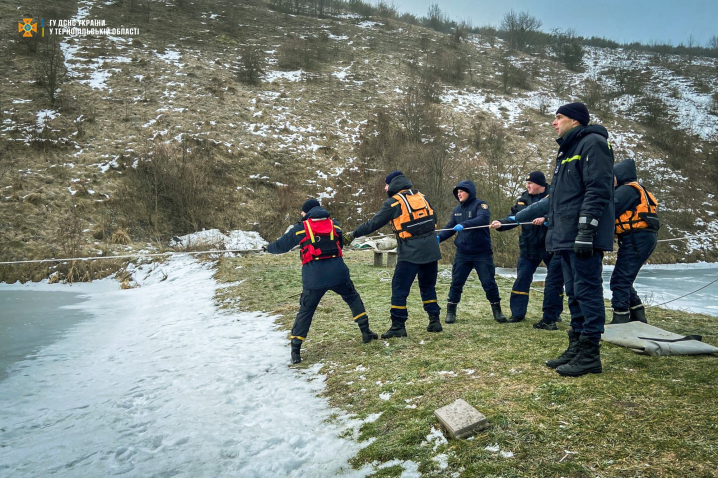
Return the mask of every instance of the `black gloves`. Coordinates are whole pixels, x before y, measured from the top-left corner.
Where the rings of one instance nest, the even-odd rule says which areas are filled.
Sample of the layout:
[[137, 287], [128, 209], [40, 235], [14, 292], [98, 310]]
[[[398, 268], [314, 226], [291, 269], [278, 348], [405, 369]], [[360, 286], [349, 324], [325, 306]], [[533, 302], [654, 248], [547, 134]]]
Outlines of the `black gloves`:
[[355, 235], [353, 231], [343, 232], [343, 238], [344, 246], [349, 246], [352, 242], [354, 239]]
[[263, 252], [267, 252], [267, 247], [268, 246], [264, 245], [261, 247], [261, 251]]
[[587, 258], [592, 256], [594, 252], [593, 243], [598, 224], [598, 219], [588, 215], [579, 216], [578, 233], [575, 239], [574, 246], [574, 251], [577, 257], [582, 258]]

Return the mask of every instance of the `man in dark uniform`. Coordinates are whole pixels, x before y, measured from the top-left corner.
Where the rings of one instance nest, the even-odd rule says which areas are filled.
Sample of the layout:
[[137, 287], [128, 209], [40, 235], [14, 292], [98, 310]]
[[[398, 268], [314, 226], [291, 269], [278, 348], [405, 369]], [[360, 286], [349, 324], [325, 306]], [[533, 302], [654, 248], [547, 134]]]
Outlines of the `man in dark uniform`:
[[415, 278], [418, 276], [419, 287], [424, 309], [429, 317], [428, 332], [441, 332], [440, 314], [435, 287], [438, 273], [438, 261], [441, 255], [435, 235], [436, 219], [428, 200], [418, 191], [412, 189], [412, 184], [401, 171], [394, 171], [385, 178], [385, 189], [389, 197], [372, 219], [357, 227], [354, 231], [345, 233], [344, 240], [348, 244], [356, 237], [361, 237], [372, 233], [390, 222], [398, 243], [397, 263], [392, 280], [391, 315], [391, 328], [381, 338], [407, 337], [405, 326], [408, 316], [406, 301]]
[[[537, 268], [543, 261], [548, 270], [545, 282], [542, 320], [533, 326], [538, 329], [557, 330], [555, 322], [559, 317], [563, 309], [563, 275], [561, 269], [561, 263], [558, 259], [552, 263], [552, 254], [546, 250], [545, 241], [547, 229], [543, 225], [523, 224], [519, 238], [520, 253], [517, 265], [517, 277], [512, 288], [510, 300], [511, 316], [507, 322], [514, 323], [523, 321], [528, 307], [530, 287]], [[519, 212], [537, 203], [548, 195], [545, 177], [541, 171], [532, 171], [525, 179], [527, 189], [511, 208], [511, 215], [503, 219], [492, 222], [491, 227], [499, 232], [515, 228], [518, 223], [516, 216]]]
[[618, 246], [616, 262], [610, 281], [610, 288], [612, 292], [611, 304], [613, 309], [613, 316], [611, 324], [619, 324], [631, 321], [639, 321], [647, 323], [644, 306], [633, 285], [637, 275], [656, 247], [659, 223], [657, 213], [657, 203], [654, 196], [638, 182], [635, 161], [631, 158], [614, 165], [615, 195], [615, 221]]
[[600, 340], [604, 330], [605, 316], [602, 281], [602, 262], [604, 251], [612, 251], [614, 226], [613, 169], [614, 159], [606, 129], [599, 125], [588, 125], [590, 116], [584, 103], [571, 103], [560, 107], [552, 124], [557, 132], [559, 148], [548, 200], [548, 231], [546, 241], [547, 249], [561, 256], [565, 282], [571, 313], [571, 328], [568, 332], [569, 346], [561, 356], [545, 363], [563, 376], [579, 376], [589, 373], [601, 373]]
[[[461, 299], [463, 288], [472, 269], [476, 270], [487, 299], [491, 306], [494, 319], [498, 322], [503, 323], [507, 321], [501, 310], [499, 290], [495, 280], [495, 269], [489, 228], [490, 212], [488, 204], [476, 197], [476, 186], [471, 180], [458, 182], [452, 192], [459, 202], [454, 210], [450, 219], [438, 235], [439, 243], [457, 234], [454, 243], [457, 251], [452, 270], [452, 280], [447, 305], [446, 323], [452, 323], [456, 321], [456, 314], [457, 306]], [[481, 228], [474, 228], [478, 226], [485, 226]]]
[[300, 306], [291, 333], [291, 359], [294, 364], [301, 363], [300, 348], [307, 335], [316, 309], [322, 297], [330, 290], [340, 295], [350, 308], [354, 319], [362, 334], [362, 339], [365, 344], [379, 337], [370, 330], [368, 317], [360, 296], [351, 280], [349, 270], [342, 258], [342, 249], [343, 241], [341, 229], [316, 199], [309, 199], [303, 204], [301, 212], [303, 220], [294, 225], [280, 238], [265, 247], [268, 252], [274, 254], [284, 254], [300, 244], [300, 257], [302, 261], [302, 279], [303, 289], [300, 299]]

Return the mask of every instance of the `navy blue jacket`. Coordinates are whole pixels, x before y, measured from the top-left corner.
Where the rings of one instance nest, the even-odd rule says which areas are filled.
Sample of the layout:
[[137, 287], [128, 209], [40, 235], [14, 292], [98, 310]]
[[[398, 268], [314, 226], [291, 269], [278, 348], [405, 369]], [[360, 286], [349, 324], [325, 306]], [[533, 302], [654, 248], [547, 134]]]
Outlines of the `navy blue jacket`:
[[[469, 194], [468, 198], [462, 203], [455, 207], [451, 217], [443, 229], [452, 229], [456, 224], [461, 224], [466, 228], [478, 226], [487, 226], [490, 222], [490, 210], [488, 204], [476, 197], [476, 188], [473, 181], [468, 180], [459, 182], [452, 192], [458, 201], [458, 189], [466, 190]], [[489, 227], [477, 229], [465, 230], [458, 233], [454, 243], [457, 249], [457, 253], [466, 255], [487, 254], [492, 254], [492, 248]], [[457, 233], [452, 230], [439, 232], [439, 238], [442, 242]]]
[[[516, 218], [517, 222], [528, 222], [540, 217], [545, 217], [548, 213], [548, 206], [549, 202], [548, 195], [546, 195], [540, 200], [521, 210], [516, 213]], [[546, 227], [548, 223], [544, 223], [544, 227]]]
[[[304, 289], [325, 289], [348, 282], [350, 278], [349, 270], [341, 257], [312, 261], [302, 266], [302, 281]], [[278, 239], [267, 245], [267, 251], [273, 254], [280, 254], [288, 252], [300, 243], [306, 234], [304, 228], [303, 222], [300, 221]], [[313, 207], [305, 216], [303, 220], [325, 218], [330, 216], [328, 211], [321, 207]], [[342, 232], [338, 224], [334, 221], [336, 232], [341, 245], [343, 245]], [[301, 256], [298, 260], [301, 264]]]
[[609, 251], [613, 250], [614, 221], [613, 152], [607, 139], [609, 134], [604, 127], [599, 125], [587, 125], [574, 128], [557, 140], [559, 149], [549, 195], [548, 228], [546, 246], [549, 251], [572, 250], [578, 230], [578, 220], [580, 215], [587, 215], [599, 219], [593, 245], [595, 249]]
[[[545, 240], [547, 228], [543, 226], [536, 226], [531, 224], [521, 225], [522, 229], [519, 237], [520, 255], [525, 258], [536, 260], [542, 260], [546, 254]], [[516, 216], [521, 211], [538, 202], [549, 194], [547, 191], [534, 195], [530, 195], [527, 189], [511, 208], [511, 215]], [[499, 221], [506, 225], [496, 229], [501, 232], [517, 227], [516, 222], [505, 218]], [[521, 222], [529, 222], [527, 221], [518, 221]]]
[[[391, 196], [400, 192], [411, 189], [413, 185], [404, 175], [398, 175], [392, 179], [387, 192], [389, 197], [383, 204], [380, 210], [367, 222], [358, 226], [354, 232], [356, 237], [361, 237], [370, 234], [384, 226], [397, 217], [401, 216], [401, 204]], [[424, 236], [402, 239], [397, 236], [398, 247], [397, 254], [397, 261], [404, 261], [417, 264], [424, 264], [437, 261], [441, 258], [440, 250], [434, 233], [432, 232]]]

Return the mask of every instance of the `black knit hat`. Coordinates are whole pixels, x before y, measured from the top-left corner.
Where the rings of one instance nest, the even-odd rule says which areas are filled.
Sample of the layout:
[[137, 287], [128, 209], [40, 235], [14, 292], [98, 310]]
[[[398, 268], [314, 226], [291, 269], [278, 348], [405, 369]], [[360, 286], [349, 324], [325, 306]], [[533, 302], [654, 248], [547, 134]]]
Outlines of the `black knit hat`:
[[540, 171], [533, 171], [526, 177], [525, 181], [529, 181], [540, 186], [545, 187], [547, 186], [545, 175]]
[[386, 176], [385, 181], [386, 184], [390, 184], [391, 182], [396, 176], [403, 175], [403, 172], [399, 170], [396, 170]]
[[583, 103], [578, 102], [566, 104], [558, 108], [556, 115], [561, 114], [569, 118], [576, 120], [584, 126], [588, 124], [590, 120], [590, 116], [587, 107]]
[[316, 207], [320, 207], [320, 204], [316, 199], [312, 198], [313, 199], [308, 199], [303, 205], [301, 210], [305, 213], [308, 213], [312, 208]]

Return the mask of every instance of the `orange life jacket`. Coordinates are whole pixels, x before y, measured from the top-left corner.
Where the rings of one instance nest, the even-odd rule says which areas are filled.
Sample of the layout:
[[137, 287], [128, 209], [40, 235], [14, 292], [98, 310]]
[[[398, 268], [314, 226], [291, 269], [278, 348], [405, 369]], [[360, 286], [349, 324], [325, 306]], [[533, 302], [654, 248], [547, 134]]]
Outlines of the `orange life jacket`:
[[657, 231], [660, 226], [659, 220], [657, 214], [658, 203], [654, 195], [636, 181], [625, 183], [625, 186], [631, 186], [639, 190], [640, 202], [634, 209], [630, 209], [621, 214], [621, 216], [615, 220], [615, 232], [616, 236], [623, 234], [632, 232], [639, 229], [645, 229]]
[[315, 260], [327, 259], [338, 257], [342, 257], [342, 252], [339, 235], [336, 231], [332, 219], [327, 217], [319, 219], [311, 219], [303, 221], [305, 236], [300, 242], [300, 257], [303, 265]]
[[401, 239], [408, 239], [428, 234], [435, 230], [435, 217], [434, 212], [422, 193], [409, 190], [405, 190], [391, 196], [398, 201], [401, 208], [401, 215], [393, 219], [391, 223], [393, 232]]

